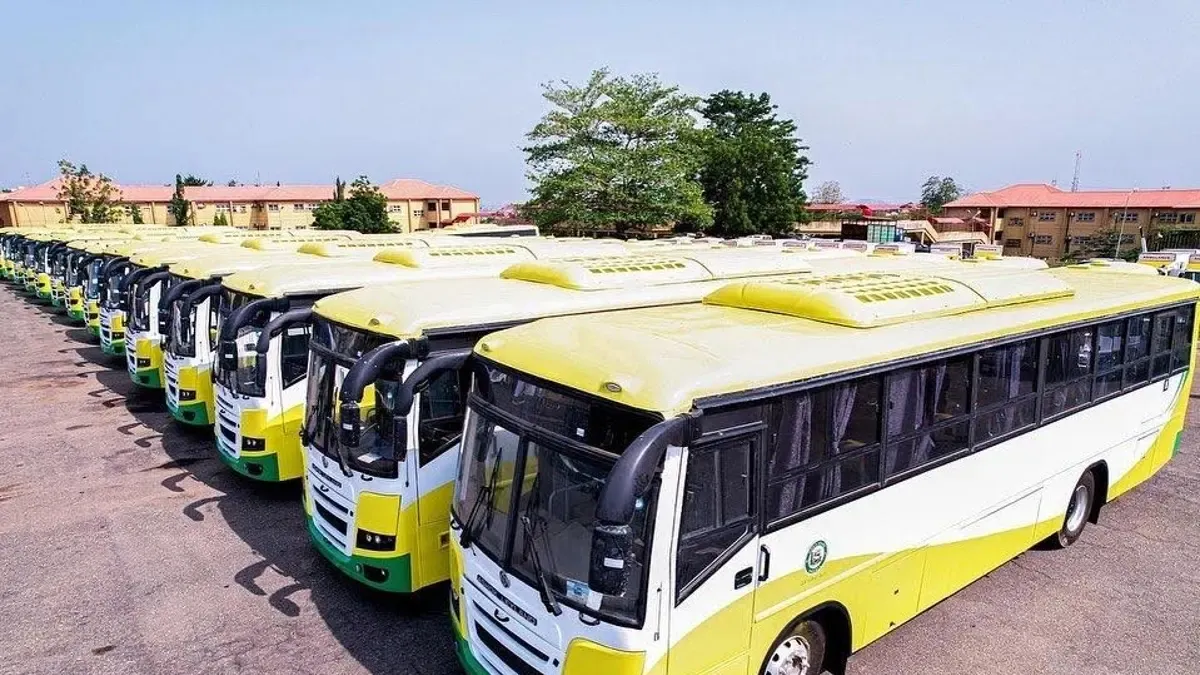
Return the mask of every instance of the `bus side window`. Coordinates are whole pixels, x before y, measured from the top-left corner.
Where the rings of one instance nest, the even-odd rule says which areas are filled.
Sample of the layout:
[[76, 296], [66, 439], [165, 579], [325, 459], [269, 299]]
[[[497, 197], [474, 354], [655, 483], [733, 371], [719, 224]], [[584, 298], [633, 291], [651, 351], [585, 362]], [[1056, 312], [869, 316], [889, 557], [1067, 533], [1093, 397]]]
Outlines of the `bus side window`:
[[881, 377], [871, 376], [785, 397], [781, 402], [776, 424], [777, 432], [769, 457], [766, 514], [768, 522], [774, 522], [863, 489], [877, 486], [879, 481], [879, 452], [881, 433]]
[[461, 435], [465, 410], [464, 394], [466, 388], [459, 370], [449, 370], [441, 373], [434, 378], [420, 396], [418, 427], [419, 447], [419, 463], [423, 466], [445, 452]]
[[1152, 322], [1152, 317], [1148, 314], [1128, 318], [1126, 328], [1126, 345], [1123, 387], [1127, 388], [1148, 382], [1150, 376], [1150, 346]]
[[281, 339], [281, 365], [282, 385], [285, 389], [303, 380], [306, 376], [308, 364], [308, 352], [310, 331], [309, 326], [286, 328]]
[[888, 427], [884, 473], [885, 479], [911, 471], [967, 449], [970, 442], [970, 392], [973, 357], [966, 355], [899, 370], [889, 374], [887, 382]]
[[980, 353], [978, 361], [978, 387], [976, 406], [979, 413], [976, 423], [975, 443], [986, 442], [1032, 425], [1037, 421], [1036, 396], [1033, 396], [1037, 381], [1039, 340], [1032, 339], [1017, 343], [984, 350]]
[[752, 531], [753, 520], [752, 477], [754, 437], [743, 437], [689, 449], [681, 515], [680, 537], [677, 561], [677, 602], [681, 600], [689, 588], [703, 576], [714, 571], [717, 563]]
[[1160, 312], [1154, 316], [1153, 325], [1153, 336], [1151, 342], [1152, 364], [1150, 377], [1155, 378], [1168, 374], [1171, 369], [1171, 349], [1175, 318], [1175, 312]]
[[1094, 399], [1098, 400], [1121, 391], [1122, 375], [1122, 367], [1124, 356], [1125, 322], [1119, 320], [1102, 324], [1097, 327], [1096, 352], [1096, 374], [1094, 388]]
[[1045, 392], [1043, 396], [1043, 414], [1046, 419], [1075, 409], [1090, 402], [1092, 385], [1091, 379], [1093, 328], [1083, 328], [1061, 333], [1047, 337], [1045, 351]]
[[1176, 311], [1175, 332], [1172, 346], [1174, 354], [1172, 369], [1176, 369], [1188, 367], [1191, 361], [1192, 353], [1192, 339], [1194, 306], [1189, 305]]

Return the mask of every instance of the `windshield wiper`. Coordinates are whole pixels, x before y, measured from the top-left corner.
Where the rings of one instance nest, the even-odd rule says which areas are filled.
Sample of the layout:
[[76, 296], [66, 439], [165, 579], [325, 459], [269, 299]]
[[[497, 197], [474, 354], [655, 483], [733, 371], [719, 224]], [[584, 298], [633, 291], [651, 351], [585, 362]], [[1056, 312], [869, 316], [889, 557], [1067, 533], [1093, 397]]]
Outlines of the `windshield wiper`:
[[521, 520], [534, 572], [538, 582], [539, 593], [545, 606], [555, 617], [562, 614], [561, 606], [554, 595], [541, 563], [540, 556], [535, 543], [534, 529], [528, 515], [522, 515]]
[[473, 503], [466, 522], [463, 527], [463, 533], [460, 539], [460, 545], [464, 548], [469, 547], [477, 536], [476, 527], [478, 516], [486, 503], [487, 508], [483, 522], [490, 526], [494, 511], [494, 502], [493, 497], [499, 476], [499, 469], [501, 464], [502, 454], [498, 449], [492, 470], [487, 483], [481, 489]]

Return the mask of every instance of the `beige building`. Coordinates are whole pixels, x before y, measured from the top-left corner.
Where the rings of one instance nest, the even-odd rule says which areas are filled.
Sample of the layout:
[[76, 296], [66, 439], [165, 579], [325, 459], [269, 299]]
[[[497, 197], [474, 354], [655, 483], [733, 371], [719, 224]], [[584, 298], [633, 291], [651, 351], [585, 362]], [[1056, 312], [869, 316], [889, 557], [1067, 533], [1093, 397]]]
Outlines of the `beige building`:
[[967, 219], [974, 217], [987, 223], [995, 242], [1003, 245], [1007, 255], [1027, 255], [1047, 259], [1059, 259], [1080, 247], [1083, 242], [1098, 231], [1109, 229], [1122, 236], [1122, 248], [1140, 247], [1139, 238], [1145, 236], [1150, 249], [1200, 246], [1200, 224], [1196, 221], [1200, 208], [1200, 189], [1098, 190], [1068, 192], [1047, 184], [1017, 184], [994, 191], [976, 193], [946, 204], [945, 216]]
[[[210, 224], [221, 214], [232, 226], [250, 229], [285, 229], [310, 227], [313, 221], [313, 212], [320, 203], [333, 200], [334, 185], [276, 185], [272, 186], [209, 186], [185, 188], [185, 197], [191, 204], [190, 224]], [[388, 201], [388, 216], [398, 231], [407, 232], [441, 227], [456, 222], [475, 222], [480, 209], [478, 196], [458, 188], [437, 185], [414, 179], [395, 179], [378, 186]], [[50, 225], [67, 222], [65, 203], [58, 197], [60, 181], [56, 179], [49, 182], [0, 194], [0, 227]], [[119, 222], [133, 223], [135, 207], [146, 224], [176, 225], [168, 208], [175, 188], [168, 186], [118, 185]]]

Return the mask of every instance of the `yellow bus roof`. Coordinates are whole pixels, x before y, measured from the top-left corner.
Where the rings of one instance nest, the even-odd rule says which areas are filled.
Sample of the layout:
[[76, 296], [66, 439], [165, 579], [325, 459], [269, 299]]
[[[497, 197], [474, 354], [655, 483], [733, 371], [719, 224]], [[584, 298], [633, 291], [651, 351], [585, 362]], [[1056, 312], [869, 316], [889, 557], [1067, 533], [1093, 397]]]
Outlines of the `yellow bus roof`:
[[1158, 275], [1157, 267], [1143, 263], [1134, 263], [1121, 260], [1107, 259], [1092, 259], [1070, 266], [1081, 269], [1090, 269], [1096, 271], [1125, 274]]
[[[327, 293], [377, 284], [415, 280], [497, 276], [515, 262], [542, 259], [554, 259], [584, 255], [601, 256], [627, 255], [627, 251], [620, 242], [592, 240], [564, 243], [528, 237], [497, 242], [489, 239], [463, 239], [454, 246], [446, 246], [439, 242], [427, 247], [384, 249], [369, 261], [358, 259], [325, 259], [317, 266], [300, 275], [285, 267], [267, 267], [234, 275], [225, 280], [225, 286], [233, 290], [263, 297]], [[436, 251], [444, 251], [447, 255], [428, 255]], [[312, 253], [308, 247], [302, 247], [299, 252]], [[406, 255], [411, 250], [418, 255]]]
[[285, 250], [260, 251], [252, 249], [241, 249], [235, 248], [228, 251], [205, 253], [187, 258], [169, 265], [169, 271], [173, 274], [192, 279], [209, 279], [255, 269], [268, 265], [285, 265], [292, 269], [297, 265], [304, 265], [318, 263], [324, 260], [318, 257]]
[[[910, 272], [909, 281], [930, 280], [979, 296], [980, 301], [952, 312], [914, 312], [912, 318], [868, 328], [837, 324], [826, 315], [806, 316], [804, 306], [813, 296], [802, 290], [772, 303], [747, 302], [752, 308], [739, 307], [737, 285], [714, 293], [705, 303], [544, 320], [492, 334], [476, 344], [477, 352], [508, 367], [633, 407], [671, 415], [691, 409], [698, 399], [794, 382], [912, 356], [1152, 306], [1200, 299], [1200, 286], [1190, 281], [1156, 275], [1113, 274], [1080, 267], [990, 273], [990, 279], [967, 267]], [[899, 294], [879, 304], [913, 305], [923, 300]], [[860, 299], [858, 308], [844, 311], [852, 315], [871, 303]], [[1005, 284], [1021, 287], [1015, 294], [1004, 290]], [[879, 310], [894, 315], [905, 311]]]
[[[954, 264], [943, 256], [870, 257], [851, 251], [812, 251], [749, 247], [721, 247], [612, 258], [572, 258], [520, 263], [505, 270], [500, 277], [448, 280], [427, 280], [374, 286], [325, 298], [315, 304], [316, 313], [335, 322], [396, 337], [416, 337], [431, 329], [483, 325], [560, 315], [624, 308], [697, 302], [733, 279], [782, 274], [829, 274], [849, 268], [869, 270], [897, 270]], [[979, 268], [1007, 269], [1005, 264], [984, 265]]]

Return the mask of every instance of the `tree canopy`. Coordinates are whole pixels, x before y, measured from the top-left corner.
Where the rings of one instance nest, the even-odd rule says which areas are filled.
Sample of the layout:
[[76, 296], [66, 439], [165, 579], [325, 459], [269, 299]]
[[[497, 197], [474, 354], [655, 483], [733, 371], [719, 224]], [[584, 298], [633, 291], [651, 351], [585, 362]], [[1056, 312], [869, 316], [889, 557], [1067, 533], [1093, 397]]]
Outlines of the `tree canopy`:
[[188, 225], [190, 221], [190, 202], [185, 198], [184, 187], [187, 185], [181, 175], [177, 174], [175, 178], [175, 189], [171, 199], [168, 205], [168, 211], [173, 218], [175, 225], [182, 226]]
[[[313, 228], [325, 230], [353, 230], [369, 234], [390, 232], [395, 231], [387, 215], [387, 199], [366, 176], [360, 176], [349, 185], [349, 195], [343, 200], [336, 200], [321, 203], [313, 212], [314, 217]], [[338, 185], [344, 186], [339, 178]]]
[[737, 236], [759, 233], [781, 234], [791, 232], [805, 202], [803, 186], [810, 160], [802, 153], [807, 149], [796, 136], [796, 127], [793, 121], [779, 118], [768, 94], [752, 94], [724, 90], [709, 96], [700, 108], [708, 126], [700, 134], [703, 162], [699, 175], [705, 199], [713, 210], [713, 232], [720, 235]]
[[837, 181], [825, 181], [817, 186], [813, 193], [811, 201], [817, 204], [839, 204], [845, 201], [840, 185]]
[[115, 201], [118, 197], [117, 189], [111, 179], [103, 174], [95, 174], [84, 164], [77, 165], [63, 158], [58, 164], [61, 181], [58, 190], [58, 198], [66, 203], [66, 221], [77, 219], [83, 223], [103, 223], [116, 222], [118, 211]]
[[711, 223], [712, 213], [695, 178], [701, 165], [694, 141], [697, 99], [661, 82], [655, 75], [612, 76], [606, 68], [594, 71], [584, 84], [550, 83], [543, 86], [543, 97], [553, 106], [527, 135], [527, 175], [534, 185], [527, 211], [539, 226], [567, 231], [624, 233], [629, 230], [684, 222], [703, 227]]
[[940, 177], [935, 175], [929, 177], [922, 186], [921, 204], [931, 213], [936, 215], [942, 212], [944, 205], [961, 197], [963, 192], [960, 186], [950, 177]]

